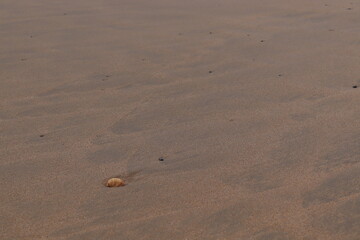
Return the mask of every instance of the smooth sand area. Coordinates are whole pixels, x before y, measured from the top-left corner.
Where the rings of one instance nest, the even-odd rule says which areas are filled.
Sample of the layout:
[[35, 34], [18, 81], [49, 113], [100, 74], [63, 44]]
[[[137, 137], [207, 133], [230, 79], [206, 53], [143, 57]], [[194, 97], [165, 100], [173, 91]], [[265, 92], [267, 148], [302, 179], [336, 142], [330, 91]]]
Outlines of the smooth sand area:
[[[47, 0], [0, 0], [0, 240], [52, 239], [57, 240], [335, 240], [360, 240], [360, 88], [352, 88], [360, 83], [360, 1], [338, 0]], [[111, 188], [105, 187], [104, 180], [117, 176], [125, 181], [125, 186]]]

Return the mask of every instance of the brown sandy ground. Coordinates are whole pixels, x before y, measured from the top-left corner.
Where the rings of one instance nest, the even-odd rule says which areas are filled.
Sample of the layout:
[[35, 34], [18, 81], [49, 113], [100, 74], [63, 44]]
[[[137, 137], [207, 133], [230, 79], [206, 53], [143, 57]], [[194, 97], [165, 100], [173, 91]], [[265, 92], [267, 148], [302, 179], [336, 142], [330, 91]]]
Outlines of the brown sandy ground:
[[[351, 87], [360, 83], [360, 2], [337, 0], [182, 0], [64, 0], [60, 1], [38, 0], [0, 0], [0, 172], [1, 182], [0, 205], [0, 239], [27, 239], [186, 240], [201, 239], [218, 240], [360, 240], [360, 91]], [[105, 188], [102, 180], [113, 176], [126, 178], [127, 185], [120, 188]]]

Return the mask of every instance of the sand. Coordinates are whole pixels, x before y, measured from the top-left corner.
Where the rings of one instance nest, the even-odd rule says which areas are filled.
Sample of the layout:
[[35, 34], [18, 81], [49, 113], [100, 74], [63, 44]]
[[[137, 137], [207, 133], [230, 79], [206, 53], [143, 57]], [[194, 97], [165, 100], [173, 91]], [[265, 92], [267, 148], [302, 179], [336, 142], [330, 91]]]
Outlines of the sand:
[[[197, 240], [360, 240], [360, 89], [352, 87], [360, 84], [360, 2], [335, 0], [318, 1], [308, 0], [135, 0], [0, 0], [0, 190], [0, 239], [15, 239]], [[108, 189], [102, 182], [112, 177], [120, 177], [126, 181], [126, 186]]]

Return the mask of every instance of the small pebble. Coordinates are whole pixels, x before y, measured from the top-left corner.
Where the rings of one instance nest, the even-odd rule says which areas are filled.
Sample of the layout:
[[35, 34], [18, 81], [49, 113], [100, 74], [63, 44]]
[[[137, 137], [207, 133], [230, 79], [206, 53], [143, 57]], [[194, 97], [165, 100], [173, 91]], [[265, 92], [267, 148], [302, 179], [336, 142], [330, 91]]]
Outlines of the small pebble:
[[111, 179], [107, 180], [106, 185], [106, 187], [117, 187], [124, 186], [125, 184], [125, 183], [122, 179], [118, 178], [109, 178]]
[[164, 159], [165, 158], [161, 157], [157, 160], [162, 161], [164, 161]]
[[40, 137], [44, 137], [44, 135], [40, 135]]
[[213, 71], [209, 71], [210, 74], [214, 72]]
[[353, 88], [357, 88], [359, 86], [355, 85], [354, 84]]

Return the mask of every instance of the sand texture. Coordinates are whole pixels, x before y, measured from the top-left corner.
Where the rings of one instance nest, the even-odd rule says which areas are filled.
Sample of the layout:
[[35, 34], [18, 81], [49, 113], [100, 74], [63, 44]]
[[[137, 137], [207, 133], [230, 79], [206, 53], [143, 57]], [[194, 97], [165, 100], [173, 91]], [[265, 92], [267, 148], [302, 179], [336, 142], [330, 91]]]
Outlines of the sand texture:
[[[0, 240], [7, 240], [231, 240], [360, 240], [360, 88], [352, 88], [360, 83], [360, 1], [338, 0], [6, 0], [0, 1]], [[122, 178], [126, 186], [109, 188], [103, 182], [114, 177]]]

